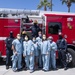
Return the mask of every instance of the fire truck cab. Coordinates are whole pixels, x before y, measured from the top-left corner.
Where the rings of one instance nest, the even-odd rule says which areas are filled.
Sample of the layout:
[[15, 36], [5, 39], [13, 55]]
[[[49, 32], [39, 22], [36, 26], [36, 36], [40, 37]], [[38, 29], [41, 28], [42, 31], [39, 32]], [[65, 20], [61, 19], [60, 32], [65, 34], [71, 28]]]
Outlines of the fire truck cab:
[[67, 42], [67, 47], [66, 60], [69, 64], [71, 66], [75, 66], [75, 58], [74, 60], [75, 56], [75, 33], [74, 35], [75, 29], [75, 13], [66, 13], [62, 12], [64, 13], [60, 12], [47, 12], [44, 14], [45, 18], [45, 32], [47, 37], [52, 36], [53, 36], [55, 42], [56, 41], [57, 41], [59, 33], [61, 33]]
[[[42, 11], [34, 10], [27, 10], [17, 9], [19, 10], [15, 9], [0, 9], [0, 57], [6, 57], [6, 53], [5, 40], [9, 35], [9, 32], [12, 31], [14, 32], [14, 37], [16, 37], [17, 33], [21, 33], [23, 29], [26, 29], [32, 26], [33, 25], [33, 21], [36, 20], [38, 21], [38, 24], [42, 30], [42, 32], [46, 34], [47, 37], [52, 36], [53, 36], [55, 42], [57, 41], [59, 33], [62, 33], [63, 37], [66, 39], [67, 43], [67, 48], [66, 59], [67, 57], [66, 61], [70, 64], [68, 65], [75, 66], [75, 33], [74, 35], [75, 27], [75, 13], [72, 13], [58, 12]], [[27, 31], [27, 34], [31, 35], [31, 31]], [[26, 18], [28, 15], [29, 20], [25, 20], [28, 18]]]

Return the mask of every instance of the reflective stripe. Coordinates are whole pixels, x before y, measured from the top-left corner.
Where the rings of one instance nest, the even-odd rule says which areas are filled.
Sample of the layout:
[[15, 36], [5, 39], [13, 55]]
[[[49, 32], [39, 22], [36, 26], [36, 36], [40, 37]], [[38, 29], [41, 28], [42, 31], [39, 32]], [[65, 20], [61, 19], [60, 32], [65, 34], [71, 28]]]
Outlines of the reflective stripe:
[[21, 26], [19, 26], [3, 26], [6, 28], [17, 28]]
[[0, 40], [4, 40], [8, 37], [0, 37]]

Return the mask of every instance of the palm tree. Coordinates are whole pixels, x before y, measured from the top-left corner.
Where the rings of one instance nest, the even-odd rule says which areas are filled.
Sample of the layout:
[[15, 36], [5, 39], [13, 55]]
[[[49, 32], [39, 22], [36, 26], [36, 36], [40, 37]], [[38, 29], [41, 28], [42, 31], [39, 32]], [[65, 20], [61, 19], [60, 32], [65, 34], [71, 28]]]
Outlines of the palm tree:
[[47, 11], [47, 8], [51, 9], [51, 4], [52, 3], [48, 2], [48, 0], [40, 0], [40, 4], [38, 5], [37, 9], [42, 9], [40, 8], [44, 7], [44, 11]]
[[75, 2], [75, 0], [61, 0], [63, 5], [65, 3], [66, 4], [68, 8], [68, 12], [70, 12], [70, 8], [73, 2], [74, 4]]

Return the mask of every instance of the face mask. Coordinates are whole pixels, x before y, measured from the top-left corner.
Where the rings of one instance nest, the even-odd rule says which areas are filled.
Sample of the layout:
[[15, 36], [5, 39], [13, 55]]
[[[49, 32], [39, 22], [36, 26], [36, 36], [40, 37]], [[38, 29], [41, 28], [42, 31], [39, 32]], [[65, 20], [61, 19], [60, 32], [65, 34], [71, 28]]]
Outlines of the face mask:
[[20, 40], [22, 38], [19, 36], [16, 38]]
[[47, 37], [43, 37], [43, 40], [47, 39], [45, 38]]
[[29, 38], [25, 38], [26, 42], [28, 39]]
[[52, 40], [48, 40], [51, 42], [52, 42]]
[[22, 37], [24, 38], [26, 34], [23, 34]]
[[10, 34], [11, 39], [13, 36], [13, 34]]
[[59, 35], [59, 39], [62, 39], [62, 37], [63, 36]]
[[40, 37], [43, 35], [39, 34], [39, 38]]
[[34, 44], [36, 41], [37, 40], [33, 40]]
[[37, 27], [37, 25], [38, 24], [34, 23], [34, 26]]

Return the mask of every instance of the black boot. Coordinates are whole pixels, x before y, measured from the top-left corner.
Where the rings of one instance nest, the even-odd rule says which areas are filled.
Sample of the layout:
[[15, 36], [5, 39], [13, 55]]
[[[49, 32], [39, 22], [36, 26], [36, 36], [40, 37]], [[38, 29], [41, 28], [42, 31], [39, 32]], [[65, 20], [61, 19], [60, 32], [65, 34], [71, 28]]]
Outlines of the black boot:
[[64, 66], [64, 70], [67, 70], [69, 68], [65, 67]]
[[6, 69], [9, 69], [9, 66], [6, 66]]

